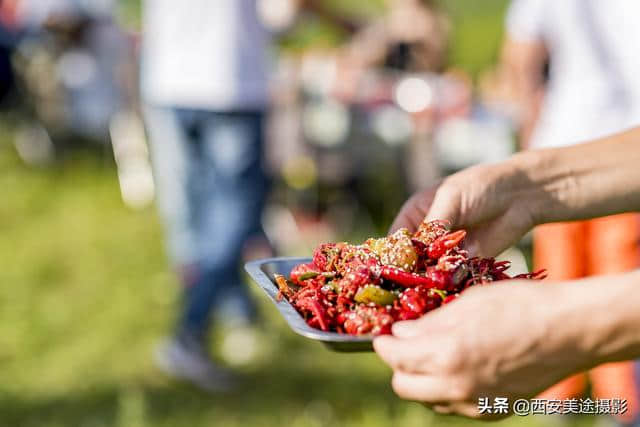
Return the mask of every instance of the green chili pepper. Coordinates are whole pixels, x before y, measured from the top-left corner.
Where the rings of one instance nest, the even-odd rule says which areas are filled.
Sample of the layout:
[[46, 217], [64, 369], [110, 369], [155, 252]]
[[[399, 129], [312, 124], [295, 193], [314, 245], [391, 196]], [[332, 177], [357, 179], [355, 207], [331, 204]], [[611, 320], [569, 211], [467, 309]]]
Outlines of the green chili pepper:
[[443, 301], [447, 296], [447, 293], [444, 291], [439, 289], [433, 288], [431, 288], [431, 291], [439, 295]]
[[318, 276], [319, 273], [311, 271], [307, 272], [306, 272], [299, 275], [298, 280], [301, 281], [312, 279]]
[[373, 303], [384, 306], [392, 304], [397, 297], [393, 292], [384, 289], [378, 286], [373, 285], [369, 285], [362, 288], [358, 291], [354, 298], [355, 301], [361, 303]]
[[331, 287], [336, 293], [340, 293], [340, 289], [339, 282], [337, 281], [330, 281], [326, 283], [328, 284], [327, 285]]

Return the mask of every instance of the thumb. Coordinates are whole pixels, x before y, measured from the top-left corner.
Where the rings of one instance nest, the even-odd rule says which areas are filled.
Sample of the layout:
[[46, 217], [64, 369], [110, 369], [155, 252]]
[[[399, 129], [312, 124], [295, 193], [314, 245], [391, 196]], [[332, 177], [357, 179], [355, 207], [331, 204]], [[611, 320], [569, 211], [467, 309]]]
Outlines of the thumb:
[[411, 231], [415, 231], [424, 219], [433, 202], [437, 187], [431, 187], [417, 193], [404, 203], [390, 229], [390, 234], [401, 228], [407, 228]]
[[426, 221], [439, 220], [444, 220], [449, 221], [452, 227], [457, 227], [465, 225], [463, 224], [458, 224], [460, 216], [461, 202], [461, 194], [460, 192], [445, 185], [438, 188], [426, 217]]
[[403, 321], [394, 323], [392, 327], [392, 332], [394, 336], [400, 338], [404, 339], [413, 337], [424, 334], [428, 329], [429, 322], [425, 322], [425, 315], [421, 318], [416, 320]]
[[393, 323], [392, 330], [393, 335], [399, 338], [409, 338], [429, 333], [434, 334], [438, 333], [443, 330], [447, 330], [449, 328], [443, 326], [443, 321], [447, 320], [441, 316], [442, 310], [438, 309], [427, 313], [418, 319], [414, 320], [404, 321]]

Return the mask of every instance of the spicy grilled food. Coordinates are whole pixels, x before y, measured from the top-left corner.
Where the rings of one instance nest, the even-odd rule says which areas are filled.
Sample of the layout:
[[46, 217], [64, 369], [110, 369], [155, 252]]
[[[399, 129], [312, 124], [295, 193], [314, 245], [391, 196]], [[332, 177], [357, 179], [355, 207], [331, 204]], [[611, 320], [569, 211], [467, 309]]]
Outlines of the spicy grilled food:
[[292, 270], [288, 279], [281, 275], [274, 275], [282, 297], [286, 298], [298, 311], [310, 326], [321, 330], [358, 335], [363, 334], [391, 334], [391, 325], [396, 321], [416, 319], [428, 312], [456, 298], [467, 288], [513, 278], [528, 279], [542, 279], [545, 271], [510, 276], [505, 272], [509, 267], [509, 261], [497, 261], [493, 258], [469, 257], [468, 252], [461, 247], [467, 232], [463, 230], [450, 231], [445, 221], [424, 221], [414, 234], [403, 228], [385, 238], [372, 238], [359, 245], [344, 243], [327, 243], [319, 245], [314, 252], [312, 262], [298, 265]]

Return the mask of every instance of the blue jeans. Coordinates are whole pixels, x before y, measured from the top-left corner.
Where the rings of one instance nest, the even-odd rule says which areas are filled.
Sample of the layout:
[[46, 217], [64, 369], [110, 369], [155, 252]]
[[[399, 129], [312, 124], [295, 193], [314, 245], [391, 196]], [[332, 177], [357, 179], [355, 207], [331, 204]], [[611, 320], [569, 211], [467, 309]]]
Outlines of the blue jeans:
[[246, 288], [241, 279], [239, 265], [243, 246], [249, 237], [261, 233], [260, 220], [267, 189], [267, 182], [262, 163], [263, 134], [262, 130], [263, 116], [262, 112], [214, 112], [188, 109], [147, 106], [144, 111], [149, 136], [159, 207], [166, 224], [169, 254], [177, 268], [191, 272], [185, 280], [184, 304], [177, 329], [202, 337], [206, 335], [211, 311], [223, 293], [235, 293], [242, 300], [247, 311], [253, 310]]

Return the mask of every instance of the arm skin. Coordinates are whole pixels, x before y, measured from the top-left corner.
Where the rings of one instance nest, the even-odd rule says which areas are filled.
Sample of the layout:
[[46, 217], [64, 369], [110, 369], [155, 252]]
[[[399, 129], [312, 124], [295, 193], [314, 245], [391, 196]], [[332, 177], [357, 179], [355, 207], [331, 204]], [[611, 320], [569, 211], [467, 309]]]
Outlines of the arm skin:
[[494, 256], [513, 244], [535, 225], [551, 222], [584, 219], [618, 213], [640, 210], [640, 127], [592, 142], [563, 148], [527, 151], [517, 154], [503, 163], [475, 166], [448, 177], [437, 186], [417, 193], [404, 204], [392, 226], [392, 231], [404, 226], [414, 230], [424, 218], [449, 220], [453, 228], [466, 228], [469, 232], [467, 239], [468, 249], [475, 255]]
[[545, 88], [543, 78], [543, 70], [548, 58], [548, 52], [542, 40], [522, 41], [507, 37], [502, 46], [501, 63], [505, 72], [506, 83], [510, 88], [519, 111], [520, 129], [519, 133], [520, 147], [527, 148], [530, 137], [538, 118], [544, 95]]
[[[507, 397], [511, 399], [531, 397], [569, 375], [606, 362], [640, 358], [640, 272], [636, 272], [565, 282], [512, 282], [472, 288], [465, 292], [463, 297], [416, 320], [394, 324], [392, 336], [379, 337], [374, 342], [375, 351], [394, 371], [392, 387], [403, 398], [421, 401], [441, 412], [477, 417], [477, 398]], [[473, 167], [447, 178], [436, 188], [419, 193], [407, 202], [396, 219], [393, 228], [404, 226], [415, 228], [424, 217], [449, 219], [453, 226], [469, 229], [470, 251], [491, 257], [516, 241], [534, 225], [554, 221], [582, 219], [640, 209], [640, 127], [594, 142], [565, 148], [524, 152], [501, 164]]]

